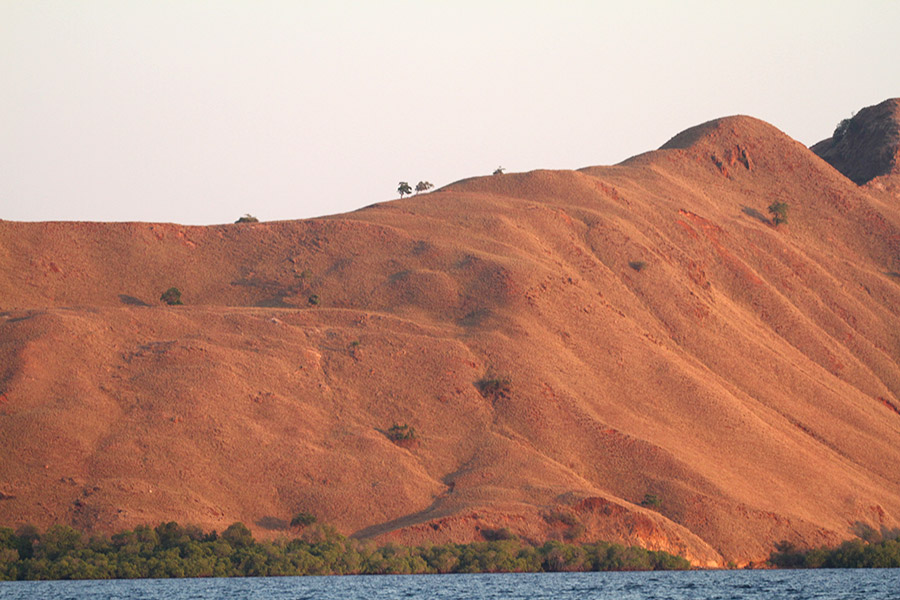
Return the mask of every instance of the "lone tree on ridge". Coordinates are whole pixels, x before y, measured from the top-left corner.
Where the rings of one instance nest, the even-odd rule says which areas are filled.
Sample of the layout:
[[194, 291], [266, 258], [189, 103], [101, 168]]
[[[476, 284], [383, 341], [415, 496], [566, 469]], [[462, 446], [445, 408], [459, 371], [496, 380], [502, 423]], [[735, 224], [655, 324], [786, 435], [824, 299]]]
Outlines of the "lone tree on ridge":
[[412, 189], [408, 182], [402, 181], [399, 183], [398, 190], [397, 190], [400, 195], [401, 200], [404, 195], [408, 195], [412, 193]]
[[417, 195], [420, 191], [421, 192], [427, 191], [435, 186], [429, 182], [425, 181], [421, 181], [416, 184], [415, 191]]

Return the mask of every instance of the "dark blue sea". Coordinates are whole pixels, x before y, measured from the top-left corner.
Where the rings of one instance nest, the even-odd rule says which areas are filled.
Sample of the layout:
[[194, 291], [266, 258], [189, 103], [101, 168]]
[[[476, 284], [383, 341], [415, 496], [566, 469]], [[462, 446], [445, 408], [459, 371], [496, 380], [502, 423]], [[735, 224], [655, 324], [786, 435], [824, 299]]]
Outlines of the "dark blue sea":
[[26, 582], [0, 582], [0, 599], [72, 600], [101, 598], [111, 600], [201, 600], [236, 599], [285, 600], [341, 600], [355, 598], [370, 600], [426, 599], [547, 600], [613, 599], [620, 600], [769, 600], [842, 600], [846, 599], [893, 600], [900, 598], [900, 569], [845, 570], [637, 572], [448, 575], [428, 575], [196, 579]]

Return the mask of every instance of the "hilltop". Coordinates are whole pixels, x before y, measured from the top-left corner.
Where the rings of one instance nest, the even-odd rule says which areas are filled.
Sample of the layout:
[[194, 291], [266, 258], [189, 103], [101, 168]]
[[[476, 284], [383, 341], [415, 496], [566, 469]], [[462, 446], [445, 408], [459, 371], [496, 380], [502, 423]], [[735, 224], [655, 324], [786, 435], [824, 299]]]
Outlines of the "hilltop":
[[[320, 219], [198, 227], [153, 223], [0, 223], [0, 525], [65, 523], [100, 532], [172, 520], [220, 529], [239, 519], [260, 535], [288, 535], [291, 516], [307, 511], [344, 534], [410, 543], [480, 540], [503, 528], [528, 539], [611, 540], [679, 553], [701, 566], [761, 560], [783, 539], [804, 548], [900, 528], [900, 213], [895, 190], [885, 183], [898, 172], [879, 163], [890, 142], [858, 142], [852, 120], [844, 138], [807, 148], [765, 122], [740, 116], [718, 119], [680, 133], [659, 149], [611, 166], [474, 177], [425, 194]], [[880, 132], [897, 122], [896, 100], [891, 110], [855, 116]], [[789, 205], [788, 222], [774, 227], [767, 209], [775, 201]], [[158, 299], [171, 285], [181, 289], [185, 306], [164, 306]], [[392, 441], [388, 433], [393, 424], [414, 428], [413, 439]]]

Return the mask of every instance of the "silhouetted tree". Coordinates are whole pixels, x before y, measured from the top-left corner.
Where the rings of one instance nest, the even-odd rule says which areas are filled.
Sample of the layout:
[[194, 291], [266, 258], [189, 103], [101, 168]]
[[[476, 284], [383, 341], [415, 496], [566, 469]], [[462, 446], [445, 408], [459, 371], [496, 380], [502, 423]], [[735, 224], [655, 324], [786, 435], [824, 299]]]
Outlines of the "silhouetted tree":
[[425, 181], [421, 181], [416, 184], [415, 190], [417, 195], [420, 192], [427, 191], [435, 186], [429, 182]]
[[493, 175], [500, 175], [504, 174], [505, 169], [501, 166], [498, 167], [498, 168], [494, 170]]
[[404, 195], [408, 195], [412, 193], [412, 189], [407, 181], [400, 181], [398, 187], [398, 192], [402, 200]]

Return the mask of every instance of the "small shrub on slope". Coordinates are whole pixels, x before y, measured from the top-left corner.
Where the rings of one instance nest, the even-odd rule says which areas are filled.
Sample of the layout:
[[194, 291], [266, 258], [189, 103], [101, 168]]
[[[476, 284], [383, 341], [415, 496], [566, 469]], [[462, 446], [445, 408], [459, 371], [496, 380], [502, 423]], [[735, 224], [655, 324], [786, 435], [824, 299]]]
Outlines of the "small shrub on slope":
[[407, 424], [400, 425], [395, 423], [385, 433], [387, 438], [396, 445], [409, 449], [417, 447], [419, 443], [415, 429]]
[[160, 300], [164, 302], [168, 305], [182, 305], [181, 294], [180, 290], [176, 287], [171, 287], [161, 294]]
[[767, 210], [772, 216], [772, 222], [776, 227], [787, 222], [789, 205], [785, 203], [776, 201], [769, 205]]
[[511, 383], [509, 378], [493, 375], [486, 375], [481, 379], [474, 383], [481, 394], [485, 399], [495, 400], [508, 397]]

